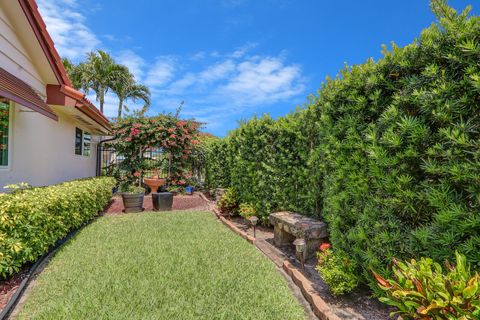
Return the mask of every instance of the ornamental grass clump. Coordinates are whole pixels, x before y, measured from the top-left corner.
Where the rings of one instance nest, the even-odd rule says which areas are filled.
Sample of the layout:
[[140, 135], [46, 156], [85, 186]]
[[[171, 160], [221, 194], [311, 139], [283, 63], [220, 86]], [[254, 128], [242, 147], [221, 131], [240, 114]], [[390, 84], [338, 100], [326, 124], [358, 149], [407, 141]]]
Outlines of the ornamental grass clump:
[[24, 264], [34, 261], [43, 254], [60, 239], [64, 237], [72, 230], [95, 217], [105, 207], [112, 195], [112, 190], [115, 185], [115, 179], [106, 177], [76, 180], [46, 187], [32, 188], [22, 190], [0, 196], [0, 279], [5, 278], [20, 270]]
[[395, 278], [387, 280], [375, 273], [374, 274], [379, 286], [384, 292], [385, 296], [380, 298], [381, 301], [398, 309], [390, 315], [396, 314], [408, 319], [426, 319], [471, 320], [480, 318], [480, 276], [477, 272], [473, 272], [464, 255], [456, 253], [456, 261], [455, 266], [446, 261], [444, 269], [430, 258], [422, 258], [418, 261], [414, 260], [403, 262], [394, 260], [392, 270]]

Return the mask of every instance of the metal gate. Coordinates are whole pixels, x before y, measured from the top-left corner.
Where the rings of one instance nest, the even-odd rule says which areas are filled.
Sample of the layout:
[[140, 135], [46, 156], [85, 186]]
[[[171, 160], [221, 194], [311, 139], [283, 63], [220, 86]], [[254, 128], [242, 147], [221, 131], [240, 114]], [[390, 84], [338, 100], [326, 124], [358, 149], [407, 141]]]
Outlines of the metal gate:
[[[96, 172], [97, 176], [114, 176], [115, 172], [118, 168], [118, 166], [124, 159], [122, 155], [117, 153], [114, 147], [107, 143], [111, 140], [102, 140], [97, 146], [97, 167]], [[202, 182], [204, 179], [204, 154], [199, 150], [195, 150], [192, 154], [190, 163], [192, 176], [196, 178], [197, 181]], [[158, 162], [165, 159], [167, 155], [162, 148], [149, 148], [143, 154], [143, 158], [147, 161]], [[167, 178], [170, 176], [169, 167], [166, 170], [158, 172], [158, 177]], [[153, 170], [141, 172], [143, 177], [150, 177], [154, 174]]]

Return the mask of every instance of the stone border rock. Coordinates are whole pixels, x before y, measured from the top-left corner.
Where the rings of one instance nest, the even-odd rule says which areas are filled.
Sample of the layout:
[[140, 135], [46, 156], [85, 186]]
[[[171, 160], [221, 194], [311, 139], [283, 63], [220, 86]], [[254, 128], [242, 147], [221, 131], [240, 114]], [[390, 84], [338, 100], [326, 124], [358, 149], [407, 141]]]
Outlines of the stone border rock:
[[[315, 315], [322, 320], [340, 320], [342, 319], [335, 315], [328, 305], [319, 294], [315, 291], [313, 282], [304, 276], [301, 271], [297, 268], [285, 257], [280, 258], [279, 255], [271, 252], [277, 248], [265, 248], [266, 241], [262, 241], [260, 242], [237, 227], [229, 220], [222, 216], [214, 202], [208, 199], [200, 192], [200, 197], [206, 201], [210, 209], [222, 223], [234, 232], [255, 246], [279, 267], [281, 267], [292, 280], [299, 288], [305, 298], [309, 303]], [[269, 243], [268, 246], [272, 246]]]

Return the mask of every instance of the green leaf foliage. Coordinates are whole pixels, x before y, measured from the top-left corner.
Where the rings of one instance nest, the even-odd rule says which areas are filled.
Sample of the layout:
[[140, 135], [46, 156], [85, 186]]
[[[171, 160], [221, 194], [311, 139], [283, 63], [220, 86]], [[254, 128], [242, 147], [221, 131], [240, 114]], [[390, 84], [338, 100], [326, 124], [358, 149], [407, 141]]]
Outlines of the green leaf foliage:
[[467, 320], [480, 318], [480, 274], [472, 272], [464, 256], [456, 252], [456, 264], [452, 265], [446, 261], [446, 271], [440, 265], [429, 258], [422, 258], [418, 261], [413, 259], [409, 262], [402, 262], [394, 260], [393, 272], [395, 278], [387, 280], [374, 273], [380, 288], [384, 291], [384, 296], [379, 299], [389, 305], [394, 306], [399, 310], [391, 314], [398, 314], [408, 319], [447, 319], [452, 320], [460, 319]]
[[466, 255], [476, 268], [480, 268], [480, 119], [479, 115], [480, 97], [480, 17], [468, 15], [468, 8], [459, 15], [441, 1], [432, 1], [432, 9], [440, 20], [423, 31], [413, 43], [402, 48], [393, 44], [391, 50], [383, 49], [384, 57], [377, 61], [369, 60], [363, 64], [345, 67], [335, 79], [327, 78], [316, 96], [310, 97], [308, 106], [275, 121], [266, 115], [242, 123], [224, 139], [215, 142], [217, 153], [208, 156], [207, 180], [210, 187], [235, 187], [241, 201], [253, 204], [262, 216], [281, 210], [292, 210], [310, 216], [323, 218], [329, 225], [330, 239], [336, 252], [347, 256], [354, 261], [362, 280], [378, 291], [369, 271], [373, 268], [386, 275], [391, 274], [387, 266], [392, 257], [406, 258], [428, 256], [438, 261], [453, 257], [456, 250]]
[[49, 248], [75, 228], [90, 220], [102, 210], [111, 198], [115, 182], [113, 178], [103, 177], [99, 178], [76, 180], [46, 187], [26, 189], [20, 192], [0, 195], [0, 280], [16, 272], [26, 263], [35, 261], [38, 257], [47, 252]]
[[319, 262], [316, 268], [324, 281], [328, 284], [330, 291], [333, 295], [340, 295], [350, 291], [358, 285], [358, 277], [355, 273], [355, 264], [349, 258], [330, 249], [317, 252], [318, 262]]

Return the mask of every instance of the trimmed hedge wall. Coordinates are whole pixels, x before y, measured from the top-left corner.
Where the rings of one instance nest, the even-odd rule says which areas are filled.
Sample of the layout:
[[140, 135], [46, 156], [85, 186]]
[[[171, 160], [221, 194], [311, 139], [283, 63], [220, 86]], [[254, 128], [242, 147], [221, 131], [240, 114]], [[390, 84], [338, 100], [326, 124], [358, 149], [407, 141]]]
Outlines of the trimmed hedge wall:
[[106, 206], [112, 195], [112, 189], [115, 185], [115, 179], [103, 177], [71, 181], [47, 187], [35, 188], [9, 194], [0, 194], [0, 278], [5, 278], [17, 271], [26, 263], [35, 261], [38, 257], [47, 252], [49, 248], [71, 231], [94, 217]]
[[372, 288], [377, 288], [370, 275], [372, 268], [388, 275], [387, 266], [392, 257], [405, 258], [428, 256], [438, 261], [454, 257], [455, 249], [464, 254], [480, 269], [480, 18], [469, 16], [467, 8], [461, 15], [440, 1], [432, 1], [432, 9], [440, 21], [422, 32], [419, 39], [402, 49], [394, 45], [391, 51], [384, 49], [384, 57], [378, 61], [369, 60], [363, 64], [345, 68], [336, 79], [328, 79], [307, 107], [276, 121], [267, 116], [251, 119], [217, 143], [215, 148], [222, 151], [222, 157], [207, 164], [208, 168], [229, 166], [223, 177], [210, 175], [207, 180], [210, 187], [235, 187], [242, 202], [252, 202], [263, 215], [282, 209], [295, 210], [311, 216], [323, 217], [329, 224], [330, 237], [334, 250], [349, 257]]

